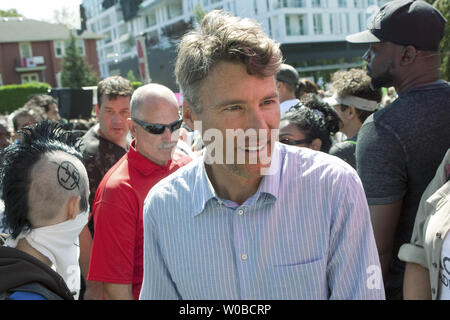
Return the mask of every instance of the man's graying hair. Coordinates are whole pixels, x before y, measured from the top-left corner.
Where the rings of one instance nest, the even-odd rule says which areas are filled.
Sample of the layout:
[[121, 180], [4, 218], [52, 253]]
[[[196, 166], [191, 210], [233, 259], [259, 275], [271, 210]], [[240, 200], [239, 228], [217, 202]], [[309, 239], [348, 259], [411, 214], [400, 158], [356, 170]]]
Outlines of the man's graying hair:
[[243, 19], [232, 16], [220, 10], [213, 10], [204, 17], [198, 31], [193, 31], [184, 36], [178, 47], [178, 53], [175, 70], [177, 81], [182, 90], [184, 99], [188, 101], [194, 111], [198, 113], [201, 111], [200, 88], [211, 71], [221, 61], [241, 63], [246, 66], [248, 74], [264, 77], [275, 75], [279, 70], [282, 60], [282, 54], [278, 44], [267, 36], [257, 22], [247, 18]]

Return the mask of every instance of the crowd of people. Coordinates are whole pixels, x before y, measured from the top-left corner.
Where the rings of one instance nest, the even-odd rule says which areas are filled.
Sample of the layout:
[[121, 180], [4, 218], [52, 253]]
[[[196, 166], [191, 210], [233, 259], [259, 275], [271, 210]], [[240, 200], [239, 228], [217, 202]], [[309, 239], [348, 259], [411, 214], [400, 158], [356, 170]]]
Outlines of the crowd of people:
[[[47, 95], [36, 95], [0, 123], [2, 222], [0, 257], [0, 299], [26, 300], [175, 299], [199, 300], [232, 299], [450, 299], [450, 237], [446, 237], [450, 224], [450, 85], [439, 75], [439, 48], [446, 22], [438, 10], [422, 1], [394, 0], [381, 7], [370, 30], [346, 37], [349, 42], [368, 43], [365, 69], [337, 70], [323, 89], [284, 62], [279, 44], [265, 34], [256, 22], [215, 10], [207, 14], [198, 28], [181, 39], [174, 73], [184, 96], [181, 107], [171, 89], [153, 82], [134, 90], [129, 81], [118, 75], [99, 81], [94, 121], [60, 119], [57, 100]], [[389, 88], [384, 97], [381, 88]]]

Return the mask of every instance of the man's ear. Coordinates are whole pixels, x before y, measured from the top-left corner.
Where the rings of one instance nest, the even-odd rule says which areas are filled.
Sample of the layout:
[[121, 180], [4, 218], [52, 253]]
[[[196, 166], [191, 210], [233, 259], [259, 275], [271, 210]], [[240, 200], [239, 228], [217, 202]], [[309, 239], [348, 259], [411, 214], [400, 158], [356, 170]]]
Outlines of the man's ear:
[[130, 118], [127, 119], [127, 124], [129, 131], [132, 136], [132, 137], [136, 137], [136, 127], [133, 120]]
[[414, 46], [408, 45], [410, 46], [406, 46], [403, 50], [402, 57], [400, 62], [401, 66], [407, 66], [414, 62], [416, 58], [417, 54], [417, 50]]
[[312, 150], [320, 151], [322, 145], [322, 141], [318, 138], [317, 138], [313, 140], [310, 145], [310, 148], [314, 149]]
[[350, 119], [354, 119], [353, 118], [357, 117], [357, 115], [356, 108], [353, 106], [349, 106], [348, 111], [348, 116], [346, 116]]
[[66, 212], [67, 218], [68, 220], [73, 219], [75, 219], [78, 214], [79, 212], [80, 214], [80, 206], [81, 196], [71, 196], [68, 200], [66, 206]]
[[184, 99], [182, 107], [183, 120], [186, 125], [192, 130], [194, 130], [194, 121], [197, 119], [195, 111], [193, 110], [189, 102], [185, 99]]
[[100, 111], [98, 104], [95, 105], [95, 111], [97, 119], [98, 118]]

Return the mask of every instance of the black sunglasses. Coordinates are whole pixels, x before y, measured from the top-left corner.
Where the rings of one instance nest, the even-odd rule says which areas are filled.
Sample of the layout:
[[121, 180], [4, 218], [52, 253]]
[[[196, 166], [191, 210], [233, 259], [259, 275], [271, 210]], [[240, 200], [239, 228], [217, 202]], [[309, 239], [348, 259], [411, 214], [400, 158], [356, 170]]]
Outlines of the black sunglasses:
[[296, 140], [292, 140], [287, 138], [283, 138], [285, 139], [280, 139], [279, 142], [288, 145], [292, 145], [309, 144], [311, 143], [311, 140], [309, 139]]
[[130, 118], [138, 124], [148, 132], [152, 134], [158, 135], [163, 134], [166, 128], [167, 128], [172, 132], [180, 128], [182, 123], [182, 119], [179, 119], [171, 123], [166, 125], [162, 124], [154, 124], [145, 122], [141, 120], [134, 118]]

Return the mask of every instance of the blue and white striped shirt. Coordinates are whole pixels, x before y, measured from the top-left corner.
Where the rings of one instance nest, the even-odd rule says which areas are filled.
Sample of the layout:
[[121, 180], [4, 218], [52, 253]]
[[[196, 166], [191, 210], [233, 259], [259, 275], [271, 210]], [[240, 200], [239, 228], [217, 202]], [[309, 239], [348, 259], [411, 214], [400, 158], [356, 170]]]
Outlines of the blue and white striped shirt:
[[276, 143], [270, 169], [276, 169], [275, 174], [264, 176], [256, 193], [240, 206], [231, 201], [220, 199], [216, 194], [206, 174], [203, 158], [199, 158], [158, 183], [152, 189], [145, 200], [144, 213], [144, 276], [140, 299], [176, 299], [203, 300], [224, 299], [385, 299], [378, 255], [372, 230], [366, 198], [359, 178], [353, 168], [338, 158], [308, 149], [291, 147]]

